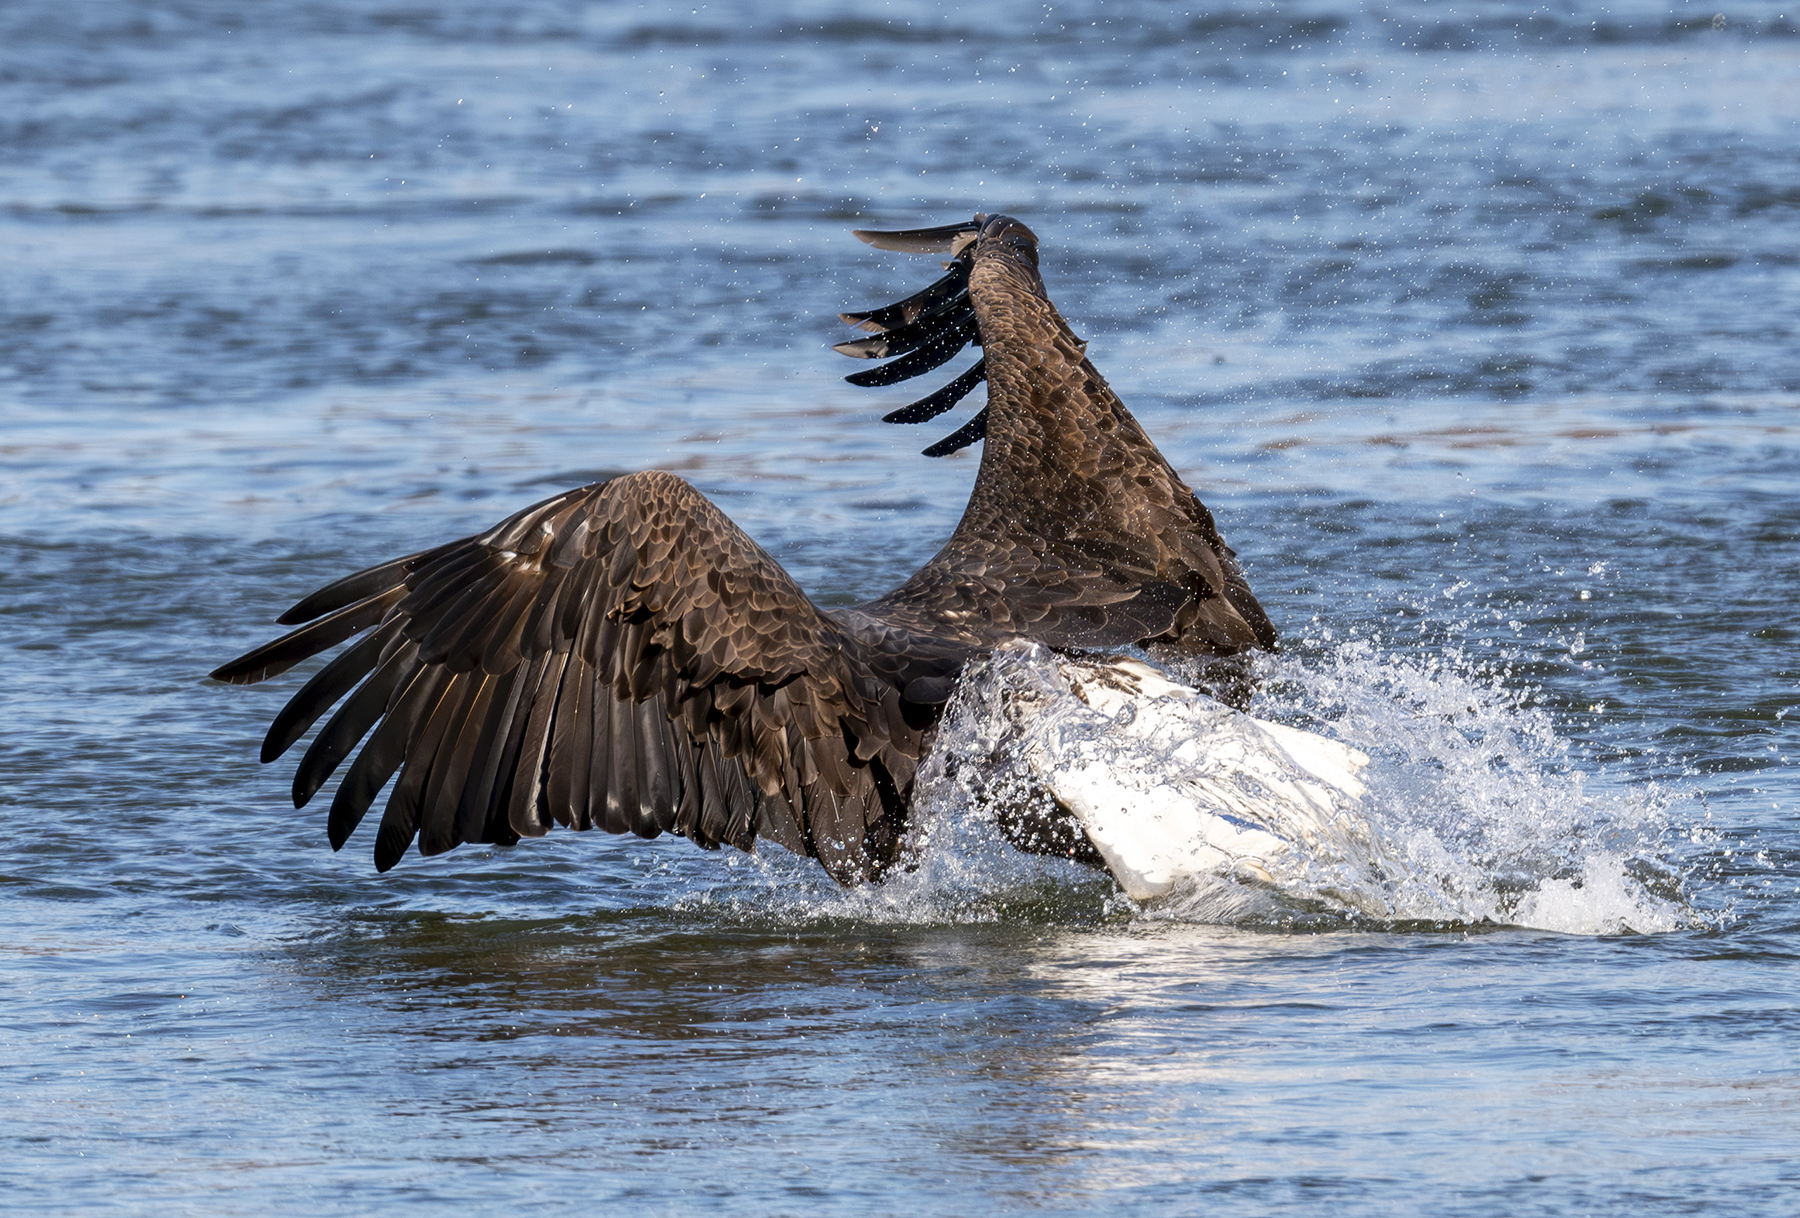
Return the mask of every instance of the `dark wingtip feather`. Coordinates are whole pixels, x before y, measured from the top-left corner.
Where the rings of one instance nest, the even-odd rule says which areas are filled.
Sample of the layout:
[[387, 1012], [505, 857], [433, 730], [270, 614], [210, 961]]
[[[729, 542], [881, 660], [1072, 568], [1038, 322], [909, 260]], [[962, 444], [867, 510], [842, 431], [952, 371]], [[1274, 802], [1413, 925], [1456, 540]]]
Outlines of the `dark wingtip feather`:
[[377, 595], [342, 607], [327, 616], [307, 624], [212, 671], [211, 678], [231, 684], [253, 684], [285, 672], [300, 662], [330, 649], [380, 621], [405, 592], [403, 585], [395, 584]]
[[404, 565], [414, 555], [345, 576], [317, 590], [300, 600], [276, 619], [277, 625], [298, 625], [390, 588], [404, 579]]
[[875, 248], [898, 252], [915, 253], [959, 253], [962, 246], [979, 234], [985, 217], [977, 216], [974, 220], [927, 228], [908, 230], [853, 230], [853, 236]]
[[288, 750], [324, 712], [328, 710], [375, 668], [383, 648], [393, 636], [394, 627], [372, 630], [358, 643], [335, 658], [318, 672], [293, 696], [271, 724], [261, 748], [260, 760], [265, 764], [274, 761]]
[[[417, 835], [419, 812], [416, 796], [397, 788], [382, 819], [373, 848], [373, 859], [378, 873], [385, 873], [398, 864], [412, 845]], [[402, 804], [396, 808], [397, 800]]]
[[972, 313], [966, 320], [941, 333], [914, 350], [877, 367], [844, 377], [848, 383], [862, 387], [873, 387], [889, 385], [924, 374], [947, 362], [977, 336], [977, 324]]
[[866, 332], [877, 334], [910, 324], [943, 308], [957, 297], [966, 295], [971, 261], [966, 258], [959, 258], [948, 264], [948, 273], [923, 289], [895, 303], [862, 312], [845, 312], [838, 314], [841, 320]]
[[948, 455], [967, 447], [984, 438], [987, 430], [988, 408], [984, 406], [982, 410], [951, 435], [921, 451], [924, 456], [936, 458]]
[[880, 359], [901, 355], [937, 341], [948, 341], [960, 329], [967, 329], [974, 317], [966, 290], [930, 307], [911, 321], [879, 331], [873, 337], [836, 344], [832, 349], [851, 358]]
[[207, 674], [209, 679], [216, 680], [227, 684], [242, 685], [255, 684], [275, 674], [264, 669], [244, 668], [245, 662], [251, 656], [244, 656], [223, 665]]
[[341, 785], [328, 814], [327, 827], [328, 840], [333, 851], [340, 851], [361, 821], [367, 810], [367, 806], [357, 807]]
[[927, 421], [951, 409], [977, 385], [985, 379], [985, 357], [947, 385], [927, 397], [884, 415], [882, 421], [894, 424], [913, 424]]
[[297, 625], [381, 593], [404, 582], [406, 576], [432, 560], [462, 545], [467, 539], [459, 540], [373, 566], [336, 580], [306, 596], [276, 619], [277, 625]]

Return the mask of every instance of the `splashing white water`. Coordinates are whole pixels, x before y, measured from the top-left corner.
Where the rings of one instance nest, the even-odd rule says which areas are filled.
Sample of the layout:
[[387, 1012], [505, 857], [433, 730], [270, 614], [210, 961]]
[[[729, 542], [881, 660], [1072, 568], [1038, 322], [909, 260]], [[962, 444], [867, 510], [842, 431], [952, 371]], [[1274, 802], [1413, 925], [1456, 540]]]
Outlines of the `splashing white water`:
[[[1032, 800], [1078, 805], [1085, 794], [1072, 785], [1102, 763], [1119, 789], [1140, 792], [1147, 817], [1172, 800], [1192, 797], [1229, 822], [1244, 799], [1264, 801], [1246, 820], [1266, 834], [1235, 852], [1227, 834], [1213, 834], [1226, 850], [1218, 857], [1184, 854], [1180, 880], [1143, 904], [1147, 916], [1239, 924], [1428, 923], [1511, 925], [1582, 934], [1662, 932], [1695, 922], [1662, 858], [1667, 798], [1644, 788], [1595, 794], [1544, 713], [1519, 707], [1499, 690], [1445, 666], [1385, 655], [1351, 643], [1320, 662], [1281, 661], [1257, 713], [1319, 731], [1373, 758], [1354, 780], [1325, 782], [1326, 803], [1278, 797], [1285, 790], [1323, 772], [1304, 760], [1306, 738], [1346, 754], [1340, 745], [1294, 733], [1302, 751], [1256, 750], [1257, 722], [1203, 698], [1138, 695], [1123, 714], [1089, 704], [1066, 662], [1038, 648], [1008, 649], [966, 672], [920, 782], [918, 807], [931, 821], [920, 882], [979, 887], [983, 867], [967, 860], [972, 841], [993, 841], [997, 815]], [[1128, 888], [1141, 889], [1100, 839], [1115, 828], [1089, 829]]]

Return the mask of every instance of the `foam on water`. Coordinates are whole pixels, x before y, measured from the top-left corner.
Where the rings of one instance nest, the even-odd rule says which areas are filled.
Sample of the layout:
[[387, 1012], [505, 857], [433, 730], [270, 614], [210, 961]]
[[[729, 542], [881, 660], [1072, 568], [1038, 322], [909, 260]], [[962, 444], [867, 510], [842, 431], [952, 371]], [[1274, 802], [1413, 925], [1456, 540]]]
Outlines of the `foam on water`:
[[991, 808], [963, 800], [950, 807], [941, 803], [942, 783], [924, 792], [925, 823], [912, 844], [913, 856], [878, 884], [846, 889], [829, 879], [816, 862], [763, 843], [751, 855], [724, 854], [728, 879], [690, 883], [670, 901], [674, 908], [704, 921], [742, 927], [770, 927], [786, 930], [833, 925], [902, 926], [1005, 924], [1089, 926], [1126, 923], [1139, 914], [1108, 875], [1063, 860], [1021, 853], [1002, 840], [991, 819]]
[[[1257, 714], [1332, 737], [1371, 755], [1360, 776], [1368, 786], [1353, 828], [1295, 841], [1294, 854], [1269, 869], [1274, 883], [1245, 882], [1241, 869], [1203, 877], [1142, 909], [1145, 917], [1256, 926], [1518, 926], [1577, 934], [1657, 933], [1697, 924], [1700, 916], [1684, 901], [1675, 864], [1670, 792], [1648, 786], [1614, 787], [1579, 770], [1548, 715], [1446, 657], [1422, 661], [1353, 642], [1313, 659], [1284, 658], [1273, 665]], [[995, 812], [1010, 802], [1048, 798], [1026, 757], [1049, 734], [1081, 719], [1085, 750], [1098, 749], [1132, 786], [1182, 782], [1189, 765], [1087, 708], [1054, 675], [1054, 656], [1008, 653], [970, 669], [944, 721], [937, 748], [921, 780], [919, 805], [929, 819], [917, 872], [869, 899], [936, 916], [976, 894], [1034, 883], [998, 841]], [[1160, 699], [1155, 714], [1190, 717], [1195, 733], [1209, 730], [1218, 708]], [[1029, 687], [1033, 716], [1024, 721], [1006, 705]]]
[[[1582, 769], [1549, 715], [1451, 652], [1419, 659], [1354, 640], [1308, 658], [1284, 657], [1271, 663], [1255, 714], [1339, 740], [1369, 754], [1365, 796], [1338, 830], [1295, 842], [1294, 854], [1268, 867], [1275, 883], [1245, 882], [1241, 870], [1198, 878], [1157, 901], [1133, 903], [1109, 876], [1067, 861], [1021, 853], [1004, 841], [995, 823], [1000, 808], [1050, 797], [1026, 756], [1049, 733], [1079, 732], [1085, 749], [1099, 748], [1128, 784], [1176, 783], [1190, 766], [1084, 705], [1057, 673], [1055, 657], [1038, 649], [1009, 651], [970, 668], [944, 719], [936, 749], [922, 772], [916, 806], [921, 822], [910, 862], [880, 885], [841, 890], [811, 861], [768, 846], [748, 857], [725, 851], [726, 878], [677, 884], [671, 905], [702, 920], [742, 926], [909, 925], [1004, 923], [1120, 925], [1139, 919], [1277, 929], [1375, 928], [1413, 930], [1512, 926], [1583, 935], [1662, 933], [1709, 921], [1685, 896], [1678, 851], [1690, 836], [1672, 816], [1678, 794], [1653, 784], [1622, 784]], [[1210, 730], [1218, 708], [1158, 699], [1157, 715], [1190, 716], [1196, 733]], [[1035, 703], [1026, 721], [1007, 704], [1028, 688]]]

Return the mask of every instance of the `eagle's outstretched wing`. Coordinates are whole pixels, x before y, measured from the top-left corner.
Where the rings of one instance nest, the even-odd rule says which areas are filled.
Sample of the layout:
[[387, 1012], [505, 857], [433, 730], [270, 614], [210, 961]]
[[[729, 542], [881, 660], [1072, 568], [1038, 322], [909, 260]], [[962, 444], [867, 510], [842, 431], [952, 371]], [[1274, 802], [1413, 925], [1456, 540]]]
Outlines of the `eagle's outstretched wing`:
[[346, 758], [357, 752], [332, 801], [328, 831], [334, 848], [341, 846], [397, 770], [374, 848], [378, 869], [391, 868], [416, 837], [422, 854], [440, 853], [466, 841], [505, 842], [546, 833], [553, 823], [651, 837], [672, 830], [708, 847], [767, 839], [819, 859], [840, 883], [872, 879], [896, 859], [928, 709], [903, 700], [905, 664], [877, 654], [816, 607], [778, 564], [691, 486], [672, 474], [651, 471], [569, 491], [519, 512], [487, 532], [351, 575], [306, 598], [280, 620], [305, 626], [216, 670], [213, 677], [238, 684], [260, 681], [352, 638], [355, 642], [316, 673], [278, 715], [264, 744], [264, 761], [280, 756], [336, 704], [301, 762], [293, 784], [296, 807], [307, 803]]
[[885, 308], [841, 316], [876, 336], [837, 345], [844, 355], [891, 362], [847, 378], [858, 385], [894, 384], [940, 365], [971, 340], [983, 346], [982, 360], [938, 392], [886, 416], [888, 422], [921, 422], [949, 409], [981, 379], [988, 383], [987, 403], [957, 431], [924, 451], [935, 457], [984, 440], [981, 465], [963, 518], [946, 546], [898, 590], [855, 610], [868, 618], [983, 650], [1011, 637], [1028, 637], [1064, 649], [1098, 650], [1157, 640], [1197, 655], [1228, 656], [1276, 646], [1276, 634], [1208, 511], [1133, 418], [1050, 300], [1038, 272], [1037, 238], [1010, 217], [978, 215], [966, 223], [902, 232], [858, 231], [857, 236], [880, 249], [951, 255], [944, 278], [911, 298]]
[[903, 233], [858, 233], [878, 247], [952, 255], [943, 279], [897, 304], [844, 318], [874, 336], [839, 345], [847, 355], [891, 361], [850, 379], [888, 385], [939, 367], [970, 342], [984, 347], [983, 359], [934, 395], [890, 415], [890, 421], [919, 422], [948, 409], [985, 378], [988, 405], [931, 453], [986, 442], [964, 518], [945, 547], [898, 590], [856, 608], [821, 613], [776, 562], [686, 482], [668, 473], [633, 474], [556, 496], [516, 514], [487, 532], [353, 574], [304, 599], [281, 620], [301, 628], [215, 671], [230, 683], [257, 682], [347, 642], [279, 713], [264, 744], [264, 761], [280, 756], [331, 711], [297, 768], [293, 798], [303, 806], [354, 753], [331, 803], [329, 840], [341, 847], [384, 787], [393, 782], [374, 848], [378, 868], [389, 869], [415, 840], [427, 855], [470, 841], [509, 842], [562, 825], [652, 836], [674, 830], [707, 847], [769, 839], [818, 859], [843, 884], [877, 877], [899, 857], [916, 768], [964, 661], [1017, 636], [1076, 651], [1164, 641], [1201, 655], [1228, 657], [1274, 645], [1276, 636], [1204, 507], [1113, 394], [1043, 290], [1032, 232], [1010, 218], [977, 216], [969, 223]]

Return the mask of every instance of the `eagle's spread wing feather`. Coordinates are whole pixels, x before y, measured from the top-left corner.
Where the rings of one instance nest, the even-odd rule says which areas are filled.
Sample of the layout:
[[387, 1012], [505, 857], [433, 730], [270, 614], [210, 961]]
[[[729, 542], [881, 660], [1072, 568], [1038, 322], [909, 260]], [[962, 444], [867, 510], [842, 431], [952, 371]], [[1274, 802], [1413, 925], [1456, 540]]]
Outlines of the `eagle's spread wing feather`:
[[[1067, 649], [1104, 649], [1157, 640], [1203, 655], [1224, 656], [1276, 645], [1276, 635], [1208, 511], [1152, 442], [1088, 358], [1086, 350], [1045, 293], [1037, 268], [1037, 238], [1014, 219], [978, 216], [969, 225], [858, 235], [883, 249], [952, 252], [951, 274], [965, 276], [967, 307], [985, 352], [980, 364], [942, 391], [887, 416], [888, 421], [921, 422], [949, 408], [980, 379], [988, 381], [988, 402], [968, 422], [924, 453], [938, 457], [984, 441], [982, 464], [962, 520], [947, 545], [901, 588], [859, 609], [899, 627], [952, 638], [977, 651], [1019, 635]], [[946, 304], [915, 319], [898, 306], [845, 317], [896, 324], [907, 342], [935, 324], [945, 343], [964, 332], [947, 322], [955, 310]], [[851, 381], [876, 385], [918, 374], [906, 354]], [[870, 339], [837, 348], [867, 359], [889, 353]]]
[[873, 877], [894, 860], [921, 740], [895, 683], [900, 668], [888, 658], [865, 659], [869, 648], [812, 603], [779, 565], [692, 487], [672, 474], [646, 472], [567, 492], [521, 511], [483, 534], [359, 572], [305, 599], [282, 620], [308, 624], [214, 672], [224, 682], [257, 682], [355, 637], [355, 642], [316, 673], [277, 717], [265, 743], [264, 760], [279, 756], [336, 706], [301, 762], [295, 781], [295, 804], [305, 804], [361, 744], [333, 799], [328, 829], [335, 847], [343, 843], [397, 771], [376, 842], [376, 864], [385, 871], [417, 840], [422, 854], [439, 853], [465, 841], [509, 842], [546, 832], [553, 823], [650, 837], [673, 830], [709, 847], [767, 838], [819, 859], [844, 883]]
[[[964, 662], [1018, 636], [1072, 651], [1161, 642], [1202, 656], [1229, 657], [1275, 646], [1275, 633], [1205, 508], [1109, 388], [1042, 288], [1035, 236], [1015, 219], [978, 216], [963, 225], [858, 235], [878, 248], [949, 254], [944, 277], [895, 305], [841, 316], [871, 336], [838, 345], [846, 355], [889, 362], [848, 379], [889, 385], [933, 370], [971, 342], [983, 357], [938, 392], [886, 416], [890, 422], [922, 422], [947, 411], [985, 379], [988, 403], [927, 454], [940, 455], [983, 442], [981, 467], [961, 522], [944, 548], [897, 590], [859, 607], [821, 613], [776, 562], [693, 488], [670, 473], [633, 474], [552, 497], [479, 534], [357, 572], [309, 595], [279, 620], [299, 628], [213, 673], [235, 684], [257, 682], [342, 645], [275, 717], [262, 758], [281, 756], [323, 719], [294, 776], [295, 805], [308, 803], [348, 759], [330, 805], [329, 840], [340, 847], [391, 783], [375, 844], [377, 867], [389, 869], [415, 841], [429, 855], [466, 841], [511, 842], [561, 825], [651, 836], [673, 830], [707, 847], [769, 839], [818, 859], [844, 884], [876, 877], [898, 857], [917, 765]], [[1247, 697], [1252, 683], [1233, 679], [1231, 697]]]

